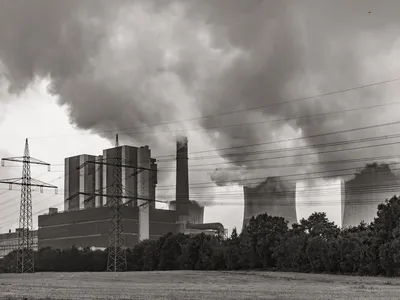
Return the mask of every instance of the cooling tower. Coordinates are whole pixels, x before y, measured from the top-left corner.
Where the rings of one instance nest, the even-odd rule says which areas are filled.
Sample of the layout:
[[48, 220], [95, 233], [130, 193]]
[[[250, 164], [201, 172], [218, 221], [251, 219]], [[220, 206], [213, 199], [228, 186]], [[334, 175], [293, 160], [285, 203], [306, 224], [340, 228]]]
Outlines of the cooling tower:
[[314, 213], [324, 212], [329, 220], [332, 221], [339, 226], [342, 226], [344, 207], [342, 203], [342, 193], [343, 181], [338, 178], [314, 178], [316, 179], [300, 180], [296, 182], [296, 206], [297, 220], [307, 219]]
[[188, 219], [190, 202], [189, 199], [189, 187], [188, 164], [188, 142], [186, 137], [177, 140], [176, 170], [176, 207], [177, 217], [178, 221], [184, 221]]
[[364, 169], [357, 173], [356, 173], [354, 178], [345, 182], [344, 201], [343, 227], [354, 226], [359, 225], [361, 221], [368, 223], [372, 222], [377, 215], [378, 205], [394, 195], [398, 186], [399, 179], [391, 172], [389, 165], [385, 164], [378, 165], [374, 163], [372, 164], [368, 164]]
[[269, 215], [283, 217], [291, 224], [297, 222], [296, 213], [295, 189], [296, 187], [294, 182], [284, 181], [279, 177], [268, 177], [264, 182], [254, 188], [248, 187], [244, 187], [244, 213], [243, 226], [247, 225], [251, 217], [255, 217], [260, 214], [266, 213]]

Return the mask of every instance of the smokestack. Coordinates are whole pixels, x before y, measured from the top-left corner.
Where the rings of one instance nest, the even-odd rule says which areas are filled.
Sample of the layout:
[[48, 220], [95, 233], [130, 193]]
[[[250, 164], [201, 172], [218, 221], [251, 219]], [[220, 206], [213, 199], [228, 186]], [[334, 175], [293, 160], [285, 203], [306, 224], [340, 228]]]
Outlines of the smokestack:
[[177, 139], [177, 145], [176, 168], [176, 209], [178, 221], [184, 221], [189, 215], [189, 187], [188, 164], [188, 142], [187, 137], [182, 137]]

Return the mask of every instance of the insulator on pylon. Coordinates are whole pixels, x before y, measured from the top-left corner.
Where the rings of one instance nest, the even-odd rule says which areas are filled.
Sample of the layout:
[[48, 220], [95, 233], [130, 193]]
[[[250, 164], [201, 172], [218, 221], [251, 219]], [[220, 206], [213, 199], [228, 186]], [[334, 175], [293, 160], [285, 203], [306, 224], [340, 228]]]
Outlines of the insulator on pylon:
[[5, 161], [3, 160], [2, 159], [1, 164], [4, 168], [5, 164]]
[[9, 186], [9, 190], [12, 190], [12, 184], [10, 182]]
[[52, 171], [51, 170], [51, 166], [49, 164], [48, 166], [48, 172]]
[[58, 194], [58, 188], [55, 188], [55, 194]]
[[40, 186], [40, 193], [43, 193], [43, 186]]

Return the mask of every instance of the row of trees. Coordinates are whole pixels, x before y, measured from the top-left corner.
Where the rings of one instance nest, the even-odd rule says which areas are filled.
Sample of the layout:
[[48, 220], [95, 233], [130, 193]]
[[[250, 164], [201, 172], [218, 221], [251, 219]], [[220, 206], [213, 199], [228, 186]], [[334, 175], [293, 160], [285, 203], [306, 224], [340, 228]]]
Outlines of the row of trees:
[[[148, 270], [220, 270], [263, 269], [304, 272], [317, 272], [346, 274], [400, 276], [400, 198], [394, 197], [379, 206], [377, 216], [371, 224], [361, 224], [354, 228], [341, 229], [328, 220], [325, 213], [314, 213], [307, 219], [303, 219], [289, 228], [287, 221], [280, 217], [274, 217], [264, 214], [252, 218], [248, 226], [239, 234], [234, 230], [230, 238], [224, 240], [203, 234], [192, 236], [181, 234], [168, 234], [155, 241], [143, 241], [127, 251], [128, 269], [133, 271]], [[74, 248], [67, 250], [58, 250], [47, 248], [40, 249], [36, 254], [36, 271], [102, 271], [106, 269], [107, 259], [107, 251], [93, 251]], [[0, 261], [0, 272], [13, 272], [15, 267], [15, 253], [11, 253]]]

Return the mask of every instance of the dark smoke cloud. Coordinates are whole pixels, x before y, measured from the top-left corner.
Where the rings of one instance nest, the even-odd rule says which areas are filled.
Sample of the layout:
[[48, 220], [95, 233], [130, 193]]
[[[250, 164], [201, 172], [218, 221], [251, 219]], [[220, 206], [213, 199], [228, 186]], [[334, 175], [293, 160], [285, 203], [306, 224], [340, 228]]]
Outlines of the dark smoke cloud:
[[[214, 30], [215, 40], [227, 40], [233, 47], [241, 49], [245, 54], [229, 67], [219, 80], [211, 79], [209, 85], [214, 87], [208, 97], [217, 100], [210, 103], [203, 111], [226, 111], [227, 106], [234, 110], [255, 107], [316, 94], [324, 93], [397, 77], [398, 65], [389, 67], [383, 58], [400, 47], [397, 42], [399, 22], [394, 11], [400, 7], [397, 1], [386, 1], [378, 3], [374, 1], [313, 1], [247, 1], [252, 4], [243, 9], [243, 1], [227, 9], [223, 1], [214, 1], [210, 9], [211, 21], [220, 30]], [[270, 123], [266, 126], [234, 128], [222, 132], [215, 141], [222, 148], [302, 136], [306, 137], [353, 127], [359, 127], [396, 120], [395, 114], [392, 110], [395, 106], [384, 109], [330, 116], [321, 118], [306, 118], [295, 121]], [[288, 105], [272, 106], [254, 113], [236, 115], [235, 119], [245, 123], [258, 118], [270, 119], [309, 115], [377, 104], [395, 100], [391, 85], [382, 86]], [[295, 162], [305, 162], [314, 160], [329, 161], [361, 157], [370, 157], [394, 152], [392, 147], [380, 148], [370, 150], [339, 152], [322, 155], [264, 162], [257, 161], [257, 156], [251, 156], [254, 162], [239, 163], [247, 157], [228, 158], [231, 162], [244, 167], [255, 167], [261, 165], [289, 164]], [[314, 171], [327, 171], [331, 169], [349, 167], [342, 164], [316, 168], [287, 168], [256, 171], [251, 172], [252, 177], [281, 175]], [[383, 133], [369, 131], [323, 137], [306, 141], [311, 144], [348, 140]], [[230, 177], [225, 170], [217, 171], [211, 175], [221, 181]], [[222, 120], [206, 119], [204, 126], [218, 123]], [[370, 63], [375, 60], [381, 63], [376, 65]], [[392, 127], [383, 131], [392, 132]], [[325, 150], [316, 146], [315, 150]]]
[[[398, 15], [400, 4], [397, 0], [311, 1], [211, 0], [203, 1], [104, 1], [0, 0], [0, 56], [4, 77], [9, 83], [9, 91], [15, 93], [23, 91], [37, 77], [49, 78], [51, 84], [48, 90], [58, 97], [60, 105], [68, 106], [71, 122], [80, 128], [94, 131], [139, 127], [233, 110], [244, 109], [397, 77], [398, 64], [391, 61], [399, 47], [397, 40], [399, 26]], [[204, 135], [185, 131], [196, 126], [196, 122], [173, 124], [157, 127], [125, 130], [125, 137], [138, 143], [149, 144], [156, 154], [174, 153], [175, 148], [175, 130], [189, 136], [190, 151], [210, 142], [210, 147], [223, 148], [300, 137], [307, 137], [321, 133], [391, 121], [396, 116], [394, 107], [375, 110], [251, 126], [211, 129], [206, 128], [229, 124], [288, 118], [393, 101], [396, 84], [387, 85], [288, 105], [272, 106], [263, 109], [225, 116], [205, 119], [197, 123], [204, 128]], [[352, 157], [382, 155], [379, 150], [356, 152], [341, 152], [260, 162], [255, 159], [266, 156], [245, 155], [233, 157], [226, 154], [250, 150], [242, 149], [220, 152], [230, 167], [211, 173], [212, 180], [219, 181], [280, 175], [328, 168], [308, 168], [253, 169], [259, 165], [280, 164], [316, 160], [337, 160]], [[360, 133], [346, 134], [249, 149], [252, 151], [285, 146], [295, 146], [352, 139], [364, 136]], [[136, 135], [137, 131], [158, 131], [170, 133]], [[365, 136], [386, 133], [369, 131]], [[112, 133], [102, 133], [106, 137], [113, 140]], [[255, 161], [243, 163], [239, 161], [251, 159]], [[309, 151], [321, 150], [311, 147]]]

